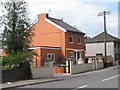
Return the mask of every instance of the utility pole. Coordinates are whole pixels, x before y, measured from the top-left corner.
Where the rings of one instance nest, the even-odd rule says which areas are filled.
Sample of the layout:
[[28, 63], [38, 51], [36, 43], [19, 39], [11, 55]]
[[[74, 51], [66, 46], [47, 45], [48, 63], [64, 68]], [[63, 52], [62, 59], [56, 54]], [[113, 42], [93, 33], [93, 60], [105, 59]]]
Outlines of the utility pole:
[[49, 9], [49, 15], [50, 17], [50, 13], [51, 11], [49, 7]]
[[106, 28], [106, 15], [109, 15], [110, 13], [110, 11], [103, 11], [105, 12], [101, 12], [97, 15], [100, 16], [104, 16], [104, 51], [105, 49], [104, 53], [105, 51], [104, 55], [105, 53], [104, 64], [104, 68], [106, 65], [107, 57], [107, 53], [106, 40], [107, 29]]

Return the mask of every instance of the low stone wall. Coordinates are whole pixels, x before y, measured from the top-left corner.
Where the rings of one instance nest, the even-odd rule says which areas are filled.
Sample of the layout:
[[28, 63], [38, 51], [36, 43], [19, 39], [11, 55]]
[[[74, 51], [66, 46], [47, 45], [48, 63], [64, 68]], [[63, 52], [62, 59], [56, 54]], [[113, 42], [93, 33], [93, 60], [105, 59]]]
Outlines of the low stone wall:
[[32, 67], [32, 63], [31, 65], [31, 69], [32, 77], [33, 79], [38, 78], [51, 77], [53, 77], [53, 62], [49, 62], [49, 65], [48, 66], [40, 67]]
[[71, 65], [70, 69], [71, 68], [70, 70], [70, 74], [78, 73], [88, 71], [93, 70], [93, 64], [78, 64], [74, 65]]
[[33, 79], [38, 78], [51, 77], [53, 77], [53, 68], [49, 67], [34, 67], [30, 70], [32, 70], [32, 75]]
[[98, 63], [97, 64], [97, 68], [95, 69], [102, 69], [104, 67], [102, 62]]
[[[77, 64], [73, 64], [73, 61], [70, 61], [70, 74], [80, 73], [83, 72], [95, 70], [104, 68], [103, 67], [103, 62], [97, 62], [97, 61], [90, 63]], [[65, 68], [68, 69], [68, 68], [69, 67]], [[68, 71], [68, 70], [67, 69], [67, 71]]]

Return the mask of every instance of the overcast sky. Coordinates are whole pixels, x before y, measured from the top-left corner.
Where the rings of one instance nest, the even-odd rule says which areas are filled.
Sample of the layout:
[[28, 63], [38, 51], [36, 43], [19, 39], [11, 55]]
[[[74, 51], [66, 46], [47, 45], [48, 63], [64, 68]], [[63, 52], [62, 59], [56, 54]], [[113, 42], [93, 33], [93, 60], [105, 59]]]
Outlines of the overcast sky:
[[[74, 26], [81, 31], [87, 33], [85, 34], [92, 37], [104, 31], [103, 28], [103, 16], [99, 16], [98, 18], [98, 13], [100, 12], [107, 11], [111, 11], [111, 14], [109, 15], [107, 15], [107, 29], [108, 33], [109, 33], [115, 36], [118, 36], [118, 0], [24, 0], [29, 4], [28, 9], [30, 13], [29, 15], [32, 23], [33, 22], [37, 19], [37, 14], [44, 13], [49, 13], [49, 9], [50, 11], [50, 15], [48, 16], [60, 19], [63, 18], [63, 22], [64, 21], [69, 24], [73, 26]], [[0, 13], [1, 15], [1, 11]]]

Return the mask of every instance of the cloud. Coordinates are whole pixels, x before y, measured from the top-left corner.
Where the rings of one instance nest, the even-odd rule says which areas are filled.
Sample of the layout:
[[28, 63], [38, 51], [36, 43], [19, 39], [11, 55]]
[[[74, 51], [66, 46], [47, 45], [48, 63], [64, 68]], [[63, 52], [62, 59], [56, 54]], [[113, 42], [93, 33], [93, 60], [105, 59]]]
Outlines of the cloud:
[[[38, 0], [40, 1], [36, 0], [32, 1], [33, 0], [25, 0], [30, 4], [29, 9], [31, 13], [30, 17], [32, 17], [31, 19], [32, 21], [36, 19], [37, 19], [37, 14], [44, 13], [49, 13], [49, 8], [50, 10], [50, 16], [52, 17], [59, 18], [63, 18], [64, 21], [72, 25], [73, 26], [75, 26], [80, 30], [86, 33], [87, 35], [92, 36], [93, 36], [103, 31], [103, 18], [97, 16], [99, 12], [106, 10], [107, 10], [107, 6], [94, 5], [96, 4], [82, 2], [81, 0], [64, 0], [64, 2], [60, 0]], [[112, 33], [112, 31], [114, 35], [118, 35], [116, 34], [117, 32], [117, 27], [116, 29], [117, 25], [116, 21], [117, 19], [117, 13], [113, 15], [108, 18], [108, 22], [110, 22], [106, 25], [108, 25], [108, 29], [110, 29], [109, 32]], [[88, 1], [90, 0], [85, 0]], [[114, 28], [114, 33], [113, 31]], [[114, 20], [113, 18], [114, 16]]]
[[[32, 23], [33, 22], [37, 19], [37, 14], [44, 13], [49, 13], [49, 8], [50, 10], [50, 16], [52, 17], [59, 18], [63, 18], [64, 21], [73, 26], [75, 26], [80, 30], [86, 33], [86, 35], [92, 36], [91, 37], [96, 35], [97, 34], [102, 32], [103, 30], [103, 17], [97, 17], [98, 13], [108, 9], [108, 6], [102, 6], [98, 4], [97, 5], [93, 3], [85, 3], [88, 2], [92, 2], [95, 0], [24, 0], [29, 3], [28, 9], [30, 13], [29, 15]], [[118, 26], [117, 25], [117, 12], [112, 14], [108, 16], [107, 17], [107, 26], [108, 32], [110, 32], [112, 34], [117, 35]], [[99, 1], [103, 3], [104, 1], [99, 0]], [[111, 1], [112, 3], [112, 0], [108, 0], [106, 1]], [[97, 3], [98, 1], [98, 0], [96, 1]]]

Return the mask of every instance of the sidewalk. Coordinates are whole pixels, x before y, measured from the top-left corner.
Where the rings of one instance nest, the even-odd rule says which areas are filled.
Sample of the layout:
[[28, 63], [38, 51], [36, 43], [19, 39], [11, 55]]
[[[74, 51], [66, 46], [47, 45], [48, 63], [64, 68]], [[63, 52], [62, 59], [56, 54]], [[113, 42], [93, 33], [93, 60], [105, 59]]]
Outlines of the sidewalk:
[[[2, 88], [4, 89], [11, 88], [24, 86], [29, 85], [31, 85], [43, 83], [51, 82], [64, 80], [65, 76], [71, 75], [69, 74], [62, 74], [58, 73], [60, 74], [56, 73], [58, 74], [53, 74], [54, 76], [55, 77], [47, 78], [34, 79], [30, 80], [22, 80], [14, 82], [7, 82], [2, 84]], [[1, 87], [0, 86], [0, 88], [1, 88]]]
[[66, 73], [67, 74], [57, 74], [59, 73], [54, 74], [54, 77], [48, 78], [35, 79], [33, 80], [34, 79], [30, 80], [22, 80], [15, 82], [11, 82], [3, 83], [2, 86], [3, 89], [12, 88], [20, 87], [28, 85], [40, 84], [43, 83], [52, 82], [65, 80], [73, 78], [78, 75], [83, 75], [88, 74], [94, 72], [102, 71], [106, 69], [113, 69], [119, 67], [117, 66], [112, 66], [114, 67], [110, 67], [103, 69], [92, 71], [87, 72], [78, 74], [71, 75]]

